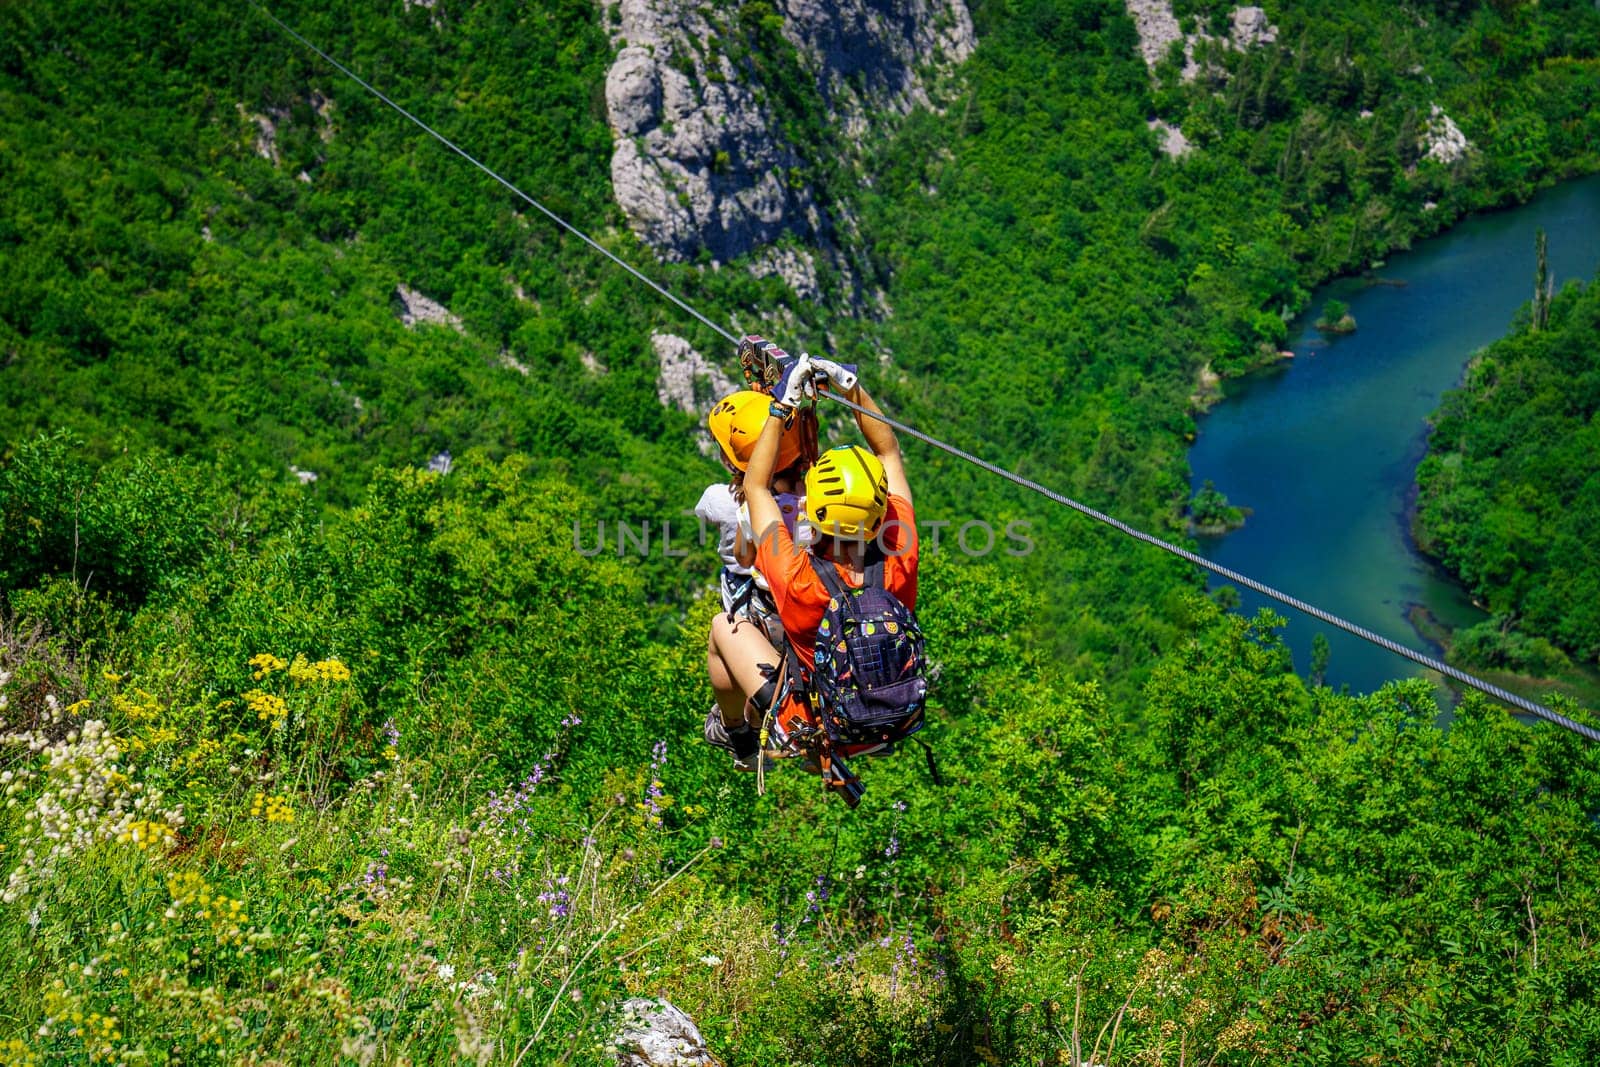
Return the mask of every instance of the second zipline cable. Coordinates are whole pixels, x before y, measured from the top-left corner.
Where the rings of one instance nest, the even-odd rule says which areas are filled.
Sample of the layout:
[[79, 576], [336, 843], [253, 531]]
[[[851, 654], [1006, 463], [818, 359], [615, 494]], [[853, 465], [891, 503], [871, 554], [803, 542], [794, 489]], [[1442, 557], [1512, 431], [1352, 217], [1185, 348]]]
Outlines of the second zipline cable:
[[[823, 392], [825, 397], [865, 417], [876, 419], [912, 437], [1043, 496], [1137, 540], [1153, 546], [1470, 687], [1509, 706], [1538, 717], [1598, 743], [1600, 731], [1415, 650], [1131, 526], [1030, 480], [878, 412], [872, 412], [836, 394]], [[739, 338], [530, 196], [274, 16], [267, 8], [252, 0], [250, 5], [290, 38], [304, 46], [362, 88], [561, 227], [590, 246], [658, 294], [735, 346]]]

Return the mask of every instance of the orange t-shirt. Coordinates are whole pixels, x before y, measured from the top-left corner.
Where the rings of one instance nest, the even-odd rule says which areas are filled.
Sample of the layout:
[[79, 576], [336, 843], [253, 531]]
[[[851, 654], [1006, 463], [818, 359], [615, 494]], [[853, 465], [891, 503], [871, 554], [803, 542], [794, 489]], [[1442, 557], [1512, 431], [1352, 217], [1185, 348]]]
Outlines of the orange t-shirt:
[[[831, 596], [810, 563], [809, 550], [796, 546], [788, 532], [780, 523], [772, 535], [758, 538], [756, 566], [767, 581], [784, 629], [802, 664], [808, 669], [813, 665], [815, 636]], [[884, 551], [884, 584], [903, 604], [914, 610], [917, 593], [918, 544], [913, 507], [903, 496], [889, 495], [884, 521], [876, 541]], [[853, 585], [842, 565], [834, 564], [846, 586]]]

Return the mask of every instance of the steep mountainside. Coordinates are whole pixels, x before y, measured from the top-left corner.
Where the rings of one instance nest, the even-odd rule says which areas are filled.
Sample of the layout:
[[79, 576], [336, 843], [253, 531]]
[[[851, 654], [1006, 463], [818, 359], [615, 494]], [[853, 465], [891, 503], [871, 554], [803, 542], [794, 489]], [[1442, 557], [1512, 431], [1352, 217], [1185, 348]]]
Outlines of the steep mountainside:
[[767, 247], [788, 233], [824, 252], [843, 274], [845, 295], [857, 297], [848, 258], [840, 251], [861, 241], [852, 210], [851, 173], [836, 156], [860, 166], [862, 146], [879, 142], [912, 107], [930, 104], [928, 81], [968, 56], [975, 44], [964, 0], [930, 4], [922, 0], [825, 4], [804, 0], [723, 11], [642, 0], [616, 0], [605, 8], [620, 50], [607, 76], [605, 101], [616, 144], [610, 170], [617, 201], [638, 237], [667, 259], [692, 259], [704, 252], [722, 263], [760, 250], [751, 267], [758, 276], [778, 273], [804, 301], [821, 297], [811, 252]]
[[[713, 556], [683, 512], [723, 470], [699, 450], [700, 411], [735, 378], [726, 345], [280, 34], [254, 8], [205, 3], [24, 0], [0, 6], [0, 891], [0, 1060], [23, 1063], [603, 1063], [629, 997], [668, 995], [728, 1064], [1597, 1062], [1592, 923], [1600, 877], [1600, 749], [1469, 698], [1447, 732], [1425, 681], [1352, 697], [1296, 678], [1271, 618], [1230, 615], [1182, 566], [909, 441], [905, 447], [925, 536], [918, 608], [935, 666], [927, 732], [940, 781], [915, 752], [865, 764], [866, 800], [850, 813], [791, 765], [755, 784], [702, 742]], [[1234, 6], [1175, 0], [1156, 49], [1122, 0], [758, 0], [732, 5], [554, 0], [283, 0], [272, 11], [718, 323], [852, 361], [894, 414], [1130, 521], [1180, 538], [1193, 384], [1270, 360], [1311, 284], [1567, 174], [1600, 168], [1600, 11], [1586, 1]], [[1011, 521], [1030, 523], [1031, 554], [972, 550]]]

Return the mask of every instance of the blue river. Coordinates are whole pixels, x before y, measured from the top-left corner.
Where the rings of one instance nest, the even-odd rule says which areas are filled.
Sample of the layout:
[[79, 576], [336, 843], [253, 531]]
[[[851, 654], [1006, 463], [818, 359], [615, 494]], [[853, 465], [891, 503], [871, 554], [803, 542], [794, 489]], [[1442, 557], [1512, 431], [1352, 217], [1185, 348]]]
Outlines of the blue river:
[[[1319, 289], [1290, 339], [1295, 358], [1227, 385], [1225, 399], [1203, 418], [1189, 456], [1195, 489], [1209, 478], [1234, 504], [1254, 509], [1241, 529], [1199, 542], [1202, 556], [1418, 650], [1437, 654], [1407, 618], [1414, 604], [1454, 629], [1486, 618], [1456, 582], [1418, 552], [1410, 534], [1408, 513], [1415, 469], [1425, 451], [1428, 418], [1446, 390], [1456, 386], [1473, 354], [1509, 331], [1515, 312], [1533, 295], [1536, 230], [1549, 236], [1549, 264], [1556, 283], [1593, 279], [1600, 268], [1600, 175], [1562, 184], [1511, 210], [1467, 219], [1445, 233], [1392, 258], [1371, 279], [1341, 279]], [[1291, 618], [1285, 636], [1300, 672], [1308, 671], [1313, 635], [1324, 632], [1332, 648], [1326, 683], [1364, 693], [1420, 671], [1413, 662], [1245, 591], [1241, 611], [1267, 606]], [[1359, 327], [1353, 334], [1323, 339], [1310, 325], [1333, 297], [1346, 302]]]

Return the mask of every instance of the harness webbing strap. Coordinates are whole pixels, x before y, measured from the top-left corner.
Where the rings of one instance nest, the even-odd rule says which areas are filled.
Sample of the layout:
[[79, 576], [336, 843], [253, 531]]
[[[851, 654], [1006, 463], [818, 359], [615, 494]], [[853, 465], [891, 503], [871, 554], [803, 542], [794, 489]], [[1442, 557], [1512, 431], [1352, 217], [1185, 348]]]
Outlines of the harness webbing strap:
[[739, 590], [733, 597], [727, 609], [728, 620], [732, 623], [735, 616], [749, 606], [758, 588], [754, 574], [746, 576], [742, 576], [744, 580]]

